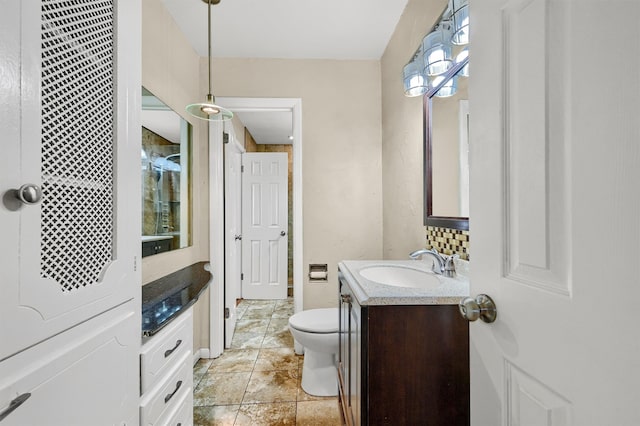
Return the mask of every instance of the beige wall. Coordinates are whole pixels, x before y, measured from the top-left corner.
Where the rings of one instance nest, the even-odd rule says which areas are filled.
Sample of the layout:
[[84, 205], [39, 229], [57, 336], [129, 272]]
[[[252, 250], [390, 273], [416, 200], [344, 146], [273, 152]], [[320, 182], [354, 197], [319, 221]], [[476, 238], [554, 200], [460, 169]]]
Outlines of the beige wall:
[[[185, 105], [204, 99], [199, 86], [199, 58], [164, 7], [160, 0], [142, 0], [142, 84], [157, 97], [192, 124], [194, 139], [192, 145], [194, 150], [192, 171], [193, 175], [192, 188], [193, 213], [192, 236], [193, 245], [191, 247], [146, 257], [142, 261], [142, 282], [145, 284], [196, 262], [208, 260], [208, 159], [207, 129], [203, 121], [188, 116], [185, 111]], [[208, 290], [195, 306], [194, 350], [208, 346]]]
[[383, 256], [388, 259], [406, 259], [409, 252], [425, 245], [425, 228], [423, 222], [423, 134], [422, 97], [409, 98], [404, 96], [402, 84], [402, 68], [410, 60], [422, 39], [431, 28], [446, 6], [446, 0], [409, 0], [404, 12], [381, 60], [382, 90], [382, 128], [383, 224]]
[[[282, 97], [302, 99], [302, 142], [304, 242], [303, 264], [304, 270], [304, 309], [335, 306], [337, 294], [337, 263], [344, 259], [365, 259], [380, 258], [382, 254], [382, 203], [381, 180], [381, 117], [380, 70], [378, 61], [298, 60], [270, 59], [231, 59], [213, 58], [213, 89], [217, 97]], [[308, 283], [307, 273], [309, 263], [328, 263], [330, 274], [328, 283]], [[201, 81], [206, 84], [206, 58], [201, 59]]]

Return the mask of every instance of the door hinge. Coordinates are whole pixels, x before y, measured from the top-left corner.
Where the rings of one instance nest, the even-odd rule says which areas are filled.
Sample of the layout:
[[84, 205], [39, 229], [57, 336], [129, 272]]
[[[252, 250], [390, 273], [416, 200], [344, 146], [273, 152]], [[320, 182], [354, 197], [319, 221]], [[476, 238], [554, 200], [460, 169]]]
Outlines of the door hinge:
[[225, 132], [223, 132], [223, 143], [225, 144], [229, 143], [229, 134]]
[[224, 319], [229, 319], [230, 317], [230, 312], [229, 308], [225, 308], [224, 311]]
[[137, 256], [134, 256], [133, 265], [133, 271], [136, 272], [137, 270]]
[[241, 172], [244, 172], [245, 166], [243, 165], [241, 165]]
[[244, 278], [244, 273], [241, 273], [241, 282]]

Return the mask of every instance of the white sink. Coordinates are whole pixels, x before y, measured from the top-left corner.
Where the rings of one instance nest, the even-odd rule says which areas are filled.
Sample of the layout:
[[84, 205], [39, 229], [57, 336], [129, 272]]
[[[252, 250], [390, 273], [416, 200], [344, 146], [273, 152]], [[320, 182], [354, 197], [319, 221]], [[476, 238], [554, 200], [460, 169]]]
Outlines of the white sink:
[[363, 277], [371, 281], [386, 285], [400, 287], [419, 288], [426, 289], [438, 287], [442, 283], [434, 273], [419, 269], [396, 265], [376, 265], [366, 267], [360, 270], [359, 274]]

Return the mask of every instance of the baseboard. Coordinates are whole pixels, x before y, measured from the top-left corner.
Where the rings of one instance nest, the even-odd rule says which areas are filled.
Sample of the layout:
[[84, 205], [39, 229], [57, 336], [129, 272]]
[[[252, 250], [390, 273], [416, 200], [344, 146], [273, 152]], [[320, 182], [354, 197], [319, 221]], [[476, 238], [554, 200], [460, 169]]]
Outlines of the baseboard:
[[210, 358], [210, 352], [208, 348], [201, 348], [199, 349], [194, 351], [193, 358], [193, 366], [197, 363], [199, 359], [206, 359]]

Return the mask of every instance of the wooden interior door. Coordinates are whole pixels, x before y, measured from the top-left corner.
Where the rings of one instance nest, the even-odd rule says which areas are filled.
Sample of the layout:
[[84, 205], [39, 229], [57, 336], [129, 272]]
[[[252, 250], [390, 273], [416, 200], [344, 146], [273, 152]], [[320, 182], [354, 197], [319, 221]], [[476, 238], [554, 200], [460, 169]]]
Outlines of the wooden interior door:
[[640, 124], [640, 26], [640, 3], [629, 1], [513, 0], [484, 0], [471, 2], [472, 39], [470, 76], [471, 166], [471, 294], [489, 294], [497, 305], [497, 320], [489, 324], [478, 321], [470, 326], [471, 384], [471, 424], [477, 426], [498, 425], [575, 426], [606, 425], [630, 426], [640, 424], [640, 356], [635, 306], [640, 297], [639, 273], [640, 245]]
[[287, 247], [288, 243], [286, 235], [288, 222], [287, 200], [288, 194], [287, 182], [288, 174], [287, 153], [244, 153], [243, 158], [243, 177], [242, 198], [243, 213], [242, 266], [243, 272], [242, 291], [243, 299], [285, 299], [287, 295]]
[[234, 136], [230, 135], [232, 139], [225, 147], [225, 272], [225, 282], [224, 286], [225, 296], [225, 348], [230, 348], [237, 320], [236, 305], [236, 299], [241, 297], [242, 249], [241, 239], [242, 235], [242, 206], [241, 202], [242, 180], [241, 170], [242, 162], [242, 157], [244, 150]]

